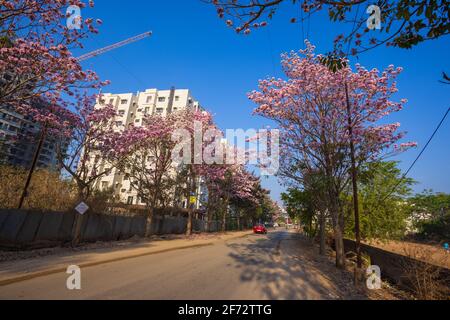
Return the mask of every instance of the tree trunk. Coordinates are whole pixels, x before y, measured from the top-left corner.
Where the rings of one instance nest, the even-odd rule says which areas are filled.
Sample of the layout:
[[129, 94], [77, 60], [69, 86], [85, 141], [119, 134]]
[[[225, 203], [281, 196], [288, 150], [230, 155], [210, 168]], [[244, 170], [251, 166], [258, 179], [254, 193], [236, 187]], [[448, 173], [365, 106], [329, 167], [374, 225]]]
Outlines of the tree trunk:
[[206, 211], [206, 219], [207, 219], [205, 227], [205, 232], [210, 232], [211, 228], [211, 217], [212, 213], [211, 206], [213, 201], [212, 200], [212, 194], [211, 189], [208, 184], [208, 199]]
[[148, 212], [146, 220], [146, 226], [145, 237], [147, 238], [151, 236], [151, 232], [153, 216], [153, 211], [154, 211], [153, 207], [150, 207]]
[[186, 231], [186, 236], [188, 236], [192, 235], [192, 222], [193, 212], [192, 205], [190, 205], [191, 207], [188, 211], [188, 217]]
[[[356, 163], [355, 154], [355, 147], [353, 139], [353, 132], [351, 112], [351, 107], [349, 98], [348, 87], [347, 83], [345, 83], [345, 89], [347, 106], [348, 118], [348, 127], [350, 139], [351, 166], [352, 182], [353, 196], [354, 216], [355, 238], [355, 250], [357, 257], [357, 268], [360, 269], [362, 268], [361, 239], [360, 231], [359, 210], [358, 194], [357, 175]], [[357, 277], [355, 277], [355, 281], [358, 281]]]
[[[72, 233], [72, 244], [71, 242], [72, 247], [74, 247], [78, 246], [81, 240], [81, 230], [83, 223], [84, 219], [84, 215], [88, 214], [86, 212], [83, 216], [77, 212], [75, 212], [75, 220]], [[82, 202], [86, 202], [87, 196], [85, 191], [85, 187], [82, 184], [78, 183], [78, 197], [79, 201], [77, 205]]]
[[73, 228], [72, 247], [76, 247], [80, 243], [81, 237], [81, 229], [84, 219], [84, 215], [82, 215], [77, 212], [76, 211], [74, 230]]
[[206, 216], [205, 231], [207, 234], [210, 230], [210, 221], [209, 214], [210, 216], [209, 209], [207, 209]]
[[324, 212], [320, 212], [320, 243], [319, 254], [321, 255], [325, 255], [326, 253], [326, 243], [325, 235], [326, 237], [325, 230], [326, 232], [325, 223], [326, 223], [325, 214]]
[[187, 199], [188, 203], [188, 218], [186, 231], [186, 235], [188, 236], [192, 235], [192, 226], [193, 212], [195, 204], [191, 204], [190, 201], [190, 197], [196, 194], [196, 183], [195, 178], [196, 178], [192, 168], [191, 166], [190, 170], [191, 170], [189, 175], [190, 179], [189, 184]]
[[336, 192], [331, 192], [331, 209], [333, 224], [335, 245], [336, 257], [336, 267], [340, 269], [345, 269], [345, 255], [343, 237], [343, 219], [342, 214], [339, 207], [338, 198]]
[[336, 258], [336, 267], [340, 269], [344, 269], [345, 267], [345, 256], [343, 238], [343, 233], [341, 228], [338, 224], [334, 229], [335, 237]]
[[224, 210], [222, 220], [222, 232], [225, 232], [226, 230], [226, 210]]
[[237, 222], [237, 230], [240, 231], [241, 230], [240, 221], [240, 211], [238, 211]]
[[224, 211], [223, 209], [222, 226], [222, 232], [225, 232], [226, 230], [227, 213], [228, 209], [228, 198], [225, 202]]

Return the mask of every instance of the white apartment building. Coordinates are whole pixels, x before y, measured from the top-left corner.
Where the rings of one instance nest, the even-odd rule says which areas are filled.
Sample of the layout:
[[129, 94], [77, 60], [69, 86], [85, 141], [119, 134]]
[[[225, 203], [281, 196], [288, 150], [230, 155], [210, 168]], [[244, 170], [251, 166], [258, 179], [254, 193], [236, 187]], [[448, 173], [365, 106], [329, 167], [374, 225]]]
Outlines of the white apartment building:
[[[100, 100], [96, 106], [98, 108], [105, 104], [111, 104], [117, 109], [118, 117], [116, 117], [116, 123], [119, 128], [124, 128], [132, 124], [135, 126], [141, 126], [145, 115], [160, 114], [164, 116], [173, 112], [187, 108], [191, 108], [195, 110], [202, 110], [200, 104], [192, 96], [190, 90], [186, 89], [172, 89], [168, 90], [148, 89], [143, 92], [118, 94], [103, 93]], [[113, 188], [115, 193], [119, 197], [120, 202], [132, 205], [144, 205], [138, 198], [136, 190], [133, 189], [128, 178], [113, 168], [108, 176], [105, 176], [97, 182], [96, 188], [99, 190], [108, 190]], [[200, 184], [197, 194], [197, 210], [201, 207], [202, 194], [204, 194], [204, 188]], [[187, 199], [183, 199], [182, 207], [187, 207]], [[107, 168], [107, 164], [105, 164], [103, 169]]]

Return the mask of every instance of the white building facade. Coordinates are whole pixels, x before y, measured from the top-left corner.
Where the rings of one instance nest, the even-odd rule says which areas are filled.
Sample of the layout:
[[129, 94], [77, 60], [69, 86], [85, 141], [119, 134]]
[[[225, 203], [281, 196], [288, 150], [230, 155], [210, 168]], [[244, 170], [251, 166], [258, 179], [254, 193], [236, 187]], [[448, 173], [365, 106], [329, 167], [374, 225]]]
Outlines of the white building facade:
[[[102, 93], [101, 99], [95, 107], [101, 109], [102, 105], [109, 104], [115, 107], [118, 115], [115, 120], [118, 128], [125, 128], [132, 124], [135, 126], [141, 126], [146, 115], [160, 114], [161, 116], [165, 116], [169, 114], [186, 108], [190, 108], [194, 110], [202, 110], [200, 104], [192, 96], [190, 90], [186, 89], [173, 89], [168, 90], [148, 89], [143, 92], [139, 92], [136, 94], [128, 93], [120, 94]], [[138, 197], [137, 192], [132, 186], [129, 178], [114, 168], [111, 168], [109, 175], [103, 177], [98, 181], [95, 187], [98, 190], [104, 191], [113, 189], [118, 200], [123, 203], [131, 205], [144, 205]], [[205, 188], [200, 185], [198, 191], [196, 209], [201, 208], [201, 198]], [[187, 199], [182, 199], [182, 206], [187, 208]], [[101, 170], [108, 170], [108, 164], [106, 163], [102, 166]]]

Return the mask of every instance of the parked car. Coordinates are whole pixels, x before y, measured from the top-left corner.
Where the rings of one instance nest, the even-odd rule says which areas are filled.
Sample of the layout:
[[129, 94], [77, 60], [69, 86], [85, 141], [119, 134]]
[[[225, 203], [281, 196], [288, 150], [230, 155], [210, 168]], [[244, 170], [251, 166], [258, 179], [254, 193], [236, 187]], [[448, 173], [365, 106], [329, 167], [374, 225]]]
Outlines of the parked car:
[[267, 230], [265, 226], [261, 224], [257, 225], [253, 227], [253, 232], [256, 234], [267, 234]]

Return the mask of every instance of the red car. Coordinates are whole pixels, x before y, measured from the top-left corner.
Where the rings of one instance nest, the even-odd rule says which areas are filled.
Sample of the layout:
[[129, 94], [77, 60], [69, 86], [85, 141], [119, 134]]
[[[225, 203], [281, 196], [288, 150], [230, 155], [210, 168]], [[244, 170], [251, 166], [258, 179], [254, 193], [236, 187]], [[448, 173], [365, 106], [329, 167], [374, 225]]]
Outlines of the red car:
[[267, 230], [265, 226], [263, 225], [257, 225], [253, 227], [253, 232], [256, 234], [267, 234]]

